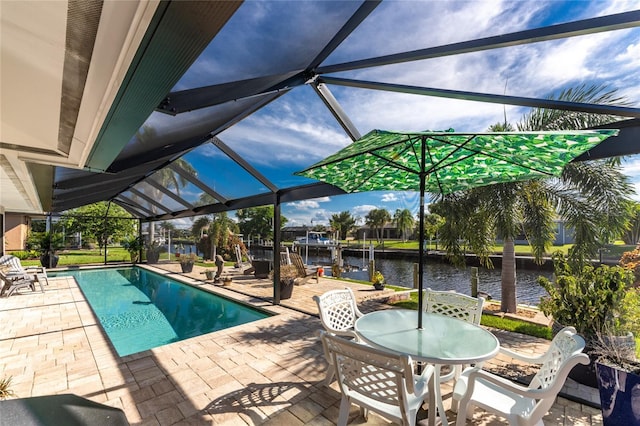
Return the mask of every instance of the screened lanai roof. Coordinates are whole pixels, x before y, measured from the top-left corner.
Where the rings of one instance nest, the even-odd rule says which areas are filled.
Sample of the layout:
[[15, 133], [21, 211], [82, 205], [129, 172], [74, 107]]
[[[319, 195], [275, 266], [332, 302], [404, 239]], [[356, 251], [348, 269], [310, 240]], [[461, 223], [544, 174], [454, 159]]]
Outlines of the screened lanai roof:
[[[508, 113], [517, 119], [526, 108], [539, 107], [606, 114], [621, 132], [581, 158], [597, 158], [640, 152], [640, 106], [636, 104], [615, 107], [589, 103], [546, 100], [548, 93], [589, 81], [608, 81], [594, 66], [590, 75], [574, 75], [569, 68], [565, 80], [550, 79], [544, 87], [527, 87], [527, 74], [542, 73], [563, 55], [575, 55], [575, 46], [566, 40], [582, 40], [585, 57], [575, 61], [588, 61], [589, 40], [605, 37], [639, 40], [640, 10], [607, 10], [572, 4], [574, 20], [563, 14], [507, 19], [508, 7], [499, 15], [487, 14], [488, 3], [458, 2], [452, 10], [444, 2], [310, 1], [229, 2], [167, 1], [131, 15], [138, 34], [116, 54], [129, 53], [129, 64], [121, 73], [112, 100], [106, 103], [79, 160], [68, 166], [61, 160], [70, 157], [72, 149], [56, 148], [60, 162], [27, 161], [43, 211], [59, 212], [102, 200], [114, 201], [139, 218], [159, 220], [342, 194], [338, 188], [292, 175], [341, 148], [373, 128], [420, 131], [456, 127], [456, 131], [483, 132]], [[78, 5], [70, 3], [67, 12], [67, 54], [73, 46], [73, 38], [102, 40], [111, 28], [101, 22], [136, 2], [107, 2], [97, 13], [96, 24], [83, 35], [73, 34], [71, 16]], [[472, 75], [479, 66], [498, 70], [492, 81], [452, 78], [455, 73]], [[472, 108], [495, 111], [495, 119], [488, 124], [462, 110]], [[93, 55], [89, 48], [87, 76], [98, 66], [99, 45], [95, 42]], [[479, 8], [476, 22], [457, 21], [467, 8]], [[70, 113], [63, 86], [60, 129]], [[612, 64], [627, 46], [620, 42], [620, 51], [596, 52], [610, 55]], [[407, 110], [424, 109], [423, 118], [409, 120]], [[638, 64], [628, 72], [628, 79], [637, 79]], [[532, 60], [530, 46], [535, 46], [538, 57]], [[406, 22], [407, 13], [417, 19]], [[13, 148], [3, 139], [4, 149]], [[80, 87], [80, 98], [88, 94]], [[436, 113], [444, 109], [449, 115]]]

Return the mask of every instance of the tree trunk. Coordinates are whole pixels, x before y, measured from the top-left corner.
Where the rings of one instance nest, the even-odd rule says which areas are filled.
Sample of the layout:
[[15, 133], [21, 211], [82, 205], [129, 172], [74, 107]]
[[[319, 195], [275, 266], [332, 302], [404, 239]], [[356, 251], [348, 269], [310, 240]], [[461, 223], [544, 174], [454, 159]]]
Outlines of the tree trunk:
[[502, 257], [501, 280], [501, 291], [502, 295], [501, 299], [501, 311], [509, 313], [516, 313], [516, 274], [515, 253], [514, 240], [511, 238], [505, 238]]

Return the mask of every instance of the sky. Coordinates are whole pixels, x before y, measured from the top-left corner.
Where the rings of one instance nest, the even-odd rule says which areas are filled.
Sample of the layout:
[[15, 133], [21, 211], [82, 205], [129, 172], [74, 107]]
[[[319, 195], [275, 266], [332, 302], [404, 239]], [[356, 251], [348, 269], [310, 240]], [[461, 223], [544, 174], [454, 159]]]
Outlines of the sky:
[[[528, 97], [543, 97], [580, 84], [601, 84], [625, 97], [635, 109], [640, 107], [640, 28], [635, 28], [545, 42], [339, 73], [337, 76], [390, 83]], [[638, 9], [638, 1], [475, 1], [384, 1], [371, 14], [322, 64], [326, 65], [447, 44]], [[228, 24], [176, 86], [177, 90], [238, 80], [305, 66], [305, 49], [309, 37], [327, 37], [340, 20], [331, 17], [347, 15], [358, 6], [358, 2], [263, 2], [249, 1], [244, 3]], [[277, 185], [283, 187], [312, 181], [292, 175], [337, 151], [351, 142], [312, 89], [307, 85], [296, 88], [217, 136]], [[328, 87], [362, 136], [373, 129], [414, 131], [454, 129], [463, 132], [486, 131], [490, 125], [506, 120], [516, 125], [529, 110], [519, 107], [333, 86]], [[282, 213], [292, 226], [328, 224], [331, 215], [346, 211], [362, 220], [371, 209], [409, 209], [415, 214], [418, 210], [418, 193], [384, 191], [344, 195], [283, 204]], [[247, 180], [212, 160], [222, 161], [220, 153], [210, 145], [191, 152], [189, 159], [201, 170], [212, 169], [211, 185], [230, 179], [237, 194], [256, 192], [256, 186], [243, 188]], [[624, 160], [625, 170], [640, 194], [640, 158], [632, 157]], [[233, 51], [238, 62], [229, 59], [228, 51]], [[286, 42], [286, 49], [277, 49]]]

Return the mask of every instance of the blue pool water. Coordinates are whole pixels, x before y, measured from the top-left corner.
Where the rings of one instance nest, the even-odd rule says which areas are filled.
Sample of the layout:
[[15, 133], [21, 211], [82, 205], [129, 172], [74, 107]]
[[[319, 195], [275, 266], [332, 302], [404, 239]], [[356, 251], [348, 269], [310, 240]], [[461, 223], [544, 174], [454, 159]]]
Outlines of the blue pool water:
[[74, 270], [49, 274], [53, 276], [73, 276], [77, 282], [119, 355], [123, 356], [215, 331], [243, 324], [268, 317], [269, 314], [175, 281], [165, 276], [135, 267], [125, 268]]

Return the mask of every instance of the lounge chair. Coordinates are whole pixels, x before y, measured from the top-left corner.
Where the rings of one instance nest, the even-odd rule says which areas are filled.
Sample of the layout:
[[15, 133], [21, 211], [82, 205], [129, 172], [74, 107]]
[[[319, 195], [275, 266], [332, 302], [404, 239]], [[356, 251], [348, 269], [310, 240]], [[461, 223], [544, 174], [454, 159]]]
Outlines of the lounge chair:
[[23, 267], [19, 258], [12, 255], [4, 255], [0, 257], [0, 267], [8, 268], [5, 272], [6, 275], [13, 278], [25, 276], [29, 277], [33, 277], [39, 282], [41, 287], [43, 283], [48, 285], [48, 279], [46, 271], [46, 268], [34, 266], [35, 267]]
[[44, 292], [42, 285], [42, 283], [38, 281], [34, 277], [27, 275], [7, 275], [4, 271], [0, 269], [0, 279], [2, 282], [2, 286], [0, 292], [0, 297], [6, 294], [8, 298], [15, 292], [20, 289], [24, 288], [28, 288], [35, 292], [35, 283], [38, 282], [40, 285], [41, 291]]
[[252, 264], [252, 259], [247, 253], [248, 262], [243, 260], [242, 251], [239, 245], [234, 245], [234, 251], [236, 259], [236, 267], [240, 269], [244, 275], [249, 275], [254, 273], [255, 269]]
[[298, 272], [298, 279], [296, 280], [296, 284], [301, 284], [305, 283], [309, 279], [315, 277], [317, 283], [319, 282], [318, 273], [318, 267], [305, 265], [300, 254], [291, 252], [289, 256], [292, 263], [296, 268]]

